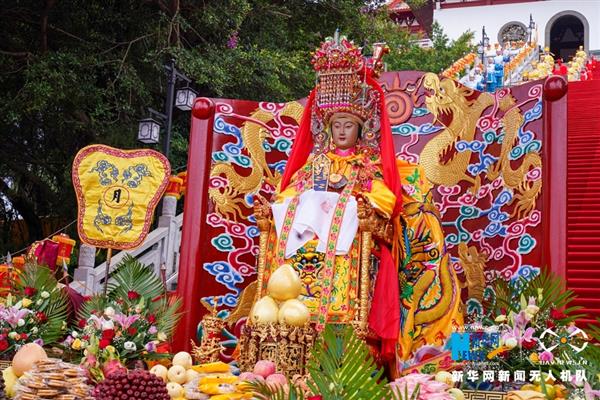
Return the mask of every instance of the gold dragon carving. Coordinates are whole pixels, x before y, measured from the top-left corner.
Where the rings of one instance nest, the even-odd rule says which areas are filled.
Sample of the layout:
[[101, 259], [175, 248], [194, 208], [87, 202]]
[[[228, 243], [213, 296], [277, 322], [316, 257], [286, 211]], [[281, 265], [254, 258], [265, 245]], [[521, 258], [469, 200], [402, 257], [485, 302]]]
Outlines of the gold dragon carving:
[[[474, 91], [457, 84], [454, 80], [446, 78], [441, 81], [436, 74], [428, 73], [423, 76], [422, 86], [430, 92], [425, 101], [427, 109], [434, 115], [434, 121], [439, 121], [442, 114], [451, 115], [451, 122], [438, 134], [425, 145], [420, 156], [420, 162], [428, 179], [438, 185], [452, 186], [466, 180], [471, 183], [471, 192], [476, 193], [481, 185], [481, 178], [477, 176], [473, 177], [466, 172], [472, 155], [472, 151], [454, 152], [448, 160], [446, 156], [455, 146], [459, 140], [474, 141], [477, 130], [477, 122], [487, 108], [494, 105], [495, 99], [490, 93], [482, 93], [475, 99], [468, 99]], [[512, 215], [521, 218], [525, 217], [535, 208], [535, 204], [541, 190], [541, 180], [529, 182], [527, 175], [531, 168], [542, 167], [541, 156], [535, 152], [527, 153], [519, 167], [513, 170], [509, 155], [518, 140], [518, 131], [524, 119], [519, 108], [514, 106], [514, 98], [507, 96], [500, 101], [499, 109], [506, 112], [502, 119], [505, 134], [499, 159], [489, 170], [488, 177], [492, 181], [502, 173], [506, 186], [511, 188], [515, 194], [514, 198], [517, 202]]]
[[490, 167], [488, 174], [490, 180], [496, 179], [501, 173], [504, 180], [505, 186], [511, 188], [515, 193], [515, 199], [517, 202], [512, 215], [520, 219], [530, 214], [535, 207], [536, 201], [541, 192], [542, 184], [542, 179], [531, 181], [526, 177], [531, 168], [541, 168], [542, 164], [542, 160], [540, 156], [537, 152], [530, 152], [525, 155], [521, 164], [516, 168], [512, 168], [509, 154], [518, 141], [518, 134], [520, 126], [523, 124], [524, 118], [517, 106], [506, 112], [502, 119], [502, 123], [504, 128], [504, 136], [500, 156], [496, 164]]
[[423, 76], [422, 86], [431, 93], [425, 100], [427, 109], [433, 114], [435, 120], [439, 121], [440, 114], [451, 114], [452, 120], [444, 129], [424, 146], [420, 156], [420, 163], [423, 168], [428, 179], [438, 185], [452, 186], [462, 181], [468, 181], [473, 185], [471, 189], [474, 193], [478, 190], [481, 182], [479, 176], [473, 177], [466, 173], [472, 155], [472, 151], [457, 152], [453, 154], [449, 160], [444, 160], [447, 153], [454, 149], [455, 144], [460, 140], [470, 141], [474, 140], [477, 128], [476, 124], [483, 111], [494, 104], [494, 97], [488, 93], [482, 93], [476, 100], [467, 100], [474, 91], [458, 85], [451, 79], [440, 80], [436, 74], [428, 73]]
[[[281, 177], [278, 173], [273, 173], [267, 164], [265, 151], [263, 147], [263, 142], [271, 134], [264, 126], [250, 120], [244, 123], [241, 133], [243, 144], [252, 162], [250, 174], [246, 175], [239, 174], [230, 162], [218, 162], [213, 165], [210, 172], [210, 177], [223, 176], [227, 179], [228, 184], [224, 187], [210, 187], [209, 192], [209, 197], [213, 201], [216, 212], [225, 219], [233, 220], [237, 222], [239, 218], [244, 218], [241, 207], [247, 207], [244, 201], [244, 195], [258, 193], [262, 185], [263, 180], [274, 186], [278, 184]], [[299, 123], [304, 108], [299, 102], [289, 102], [280, 113], [280, 117], [290, 117]], [[267, 124], [275, 118], [274, 114], [265, 110], [259, 109], [249, 117], [262, 123]]]

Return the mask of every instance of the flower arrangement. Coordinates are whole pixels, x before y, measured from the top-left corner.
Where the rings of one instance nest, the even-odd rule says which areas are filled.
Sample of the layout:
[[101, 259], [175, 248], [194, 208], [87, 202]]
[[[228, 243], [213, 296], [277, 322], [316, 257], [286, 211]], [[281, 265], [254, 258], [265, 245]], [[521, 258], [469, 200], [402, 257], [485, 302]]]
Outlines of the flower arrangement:
[[[484, 326], [496, 328], [499, 340], [496, 344], [488, 343], [484, 344], [487, 360], [498, 365], [499, 370], [509, 371], [512, 377], [516, 371], [524, 371], [526, 381], [531, 382], [523, 386], [524, 390], [537, 390], [545, 393], [554, 392], [565, 393], [568, 387], [573, 387], [570, 372], [574, 372], [575, 365], [585, 362], [591, 358], [585, 348], [590, 347], [590, 351], [597, 353], [595, 346], [590, 345], [590, 337], [575, 325], [575, 320], [582, 317], [582, 314], [576, 314], [580, 307], [569, 307], [574, 298], [573, 292], [564, 290], [560, 279], [547, 272], [543, 272], [530, 279], [521, 278], [510, 283], [500, 279], [494, 282], [487, 288], [483, 307], [485, 311], [480, 317]], [[532, 375], [539, 377], [531, 379]], [[588, 375], [587, 379], [594, 378]]]
[[59, 340], [66, 330], [66, 320], [68, 308], [68, 300], [66, 294], [59, 286], [51, 271], [47, 268], [33, 263], [27, 263], [23, 271], [18, 273], [13, 289], [0, 303], [0, 357], [9, 357], [24, 344], [34, 342], [42, 346], [52, 344]]
[[154, 358], [159, 358], [175, 328], [178, 318], [179, 300], [168, 300], [161, 281], [151, 270], [131, 257], [127, 257], [118, 265], [113, 277], [114, 282], [110, 287], [107, 296], [95, 296], [85, 302], [79, 315], [77, 323], [64, 342], [65, 346], [82, 355], [82, 363], [89, 369], [93, 379], [100, 380], [129, 363], [139, 360], [148, 360]]

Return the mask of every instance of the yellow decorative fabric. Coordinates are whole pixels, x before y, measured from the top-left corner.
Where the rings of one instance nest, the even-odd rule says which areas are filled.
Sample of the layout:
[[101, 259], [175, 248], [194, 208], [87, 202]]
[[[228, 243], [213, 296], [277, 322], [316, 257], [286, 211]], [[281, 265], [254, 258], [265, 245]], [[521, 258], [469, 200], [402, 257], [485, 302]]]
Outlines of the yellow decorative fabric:
[[402, 360], [409, 358], [412, 352], [424, 345], [443, 345], [454, 329], [463, 325], [462, 306], [458, 279], [449, 261], [449, 255], [444, 253], [444, 235], [439, 218], [439, 213], [432, 200], [431, 185], [420, 166], [398, 160], [397, 165], [400, 173], [403, 190], [403, 200], [404, 210], [402, 218], [403, 228], [403, 262], [401, 266], [401, 333], [399, 342], [398, 357]]
[[146, 149], [125, 151], [102, 145], [93, 145], [83, 148], [77, 155], [73, 163], [72, 178], [78, 201], [78, 228], [80, 239], [85, 243], [99, 247], [118, 249], [130, 249], [139, 246], [148, 234], [154, 210], [167, 186], [170, 173], [170, 166], [167, 159], [161, 154], [155, 151]]
[[[371, 205], [379, 210], [384, 216], [388, 217], [392, 214], [396, 199], [394, 193], [386, 186], [382, 179], [374, 178], [371, 182], [370, 190], [361, 190], [361, 187], [357, 186], [354, 191], [355, 195], [360, 193], [364, 197], [370, 201]], [[331, 173], [339, 174], [349, 178], [352, 162], [361, 162], [363, 158], [361, 154], [346, 156], [341, 156], [329, 151], [326, 156], [332, 161]], [[298, 171], [292, 177], [290, 185], [282, 191], [278, 191], [275, 196], [275, 201], [279, 203], [283, 202], [286, 198], [290, 198], [297, 195], [296, 184], [298, 177]], [[312, 157], [307, 161], [312, 164]]]

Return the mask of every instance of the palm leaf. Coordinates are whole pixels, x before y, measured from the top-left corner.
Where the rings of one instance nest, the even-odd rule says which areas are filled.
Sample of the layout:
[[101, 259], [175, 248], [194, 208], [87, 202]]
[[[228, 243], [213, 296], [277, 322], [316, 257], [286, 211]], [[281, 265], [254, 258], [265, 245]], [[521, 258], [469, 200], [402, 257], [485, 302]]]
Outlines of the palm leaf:
[[109, 291], [112, 298], [128, 299], [128, 291], [135, 291], [145, 298], [154, 299], [164, 294], [164, 287], [160, 278], [149, 268], [130, 255], [126, 255], [123, 259], [117, 266], [116, 270], [112, 275], [113, 282], [109, 286]]
[[109, 301], [108, 297], [101, 294], [95, 294], [89, 299], [82, 303], [77, 315], [78, 319], [87, 319], [93, 314], [98, 311], [104, 310], [108, 305]]
[[304, 394], [302, 390], [288, 381], [288, 389], [287, 393], [281, 386], [271, 386], [263, 382], [256, 380], [247, 382], [248, 387], [253, 391], [254, 397], [259, 400], [304, 400]]
[[330, 400], [375, 399], [390, 398], [391, 392], [384, 378], [382, 381], [383, 369], [378, 369], [366, 345], [355, 334], [352, 327], [348, 325], [337, 326], [327, 325], [322, 335], [322, 339], [313, 347], [307, 367], [312, 380], [308, 384], [313, 392], [321, 394], [324, 398]]
[[150, 303], [149, 308], [153, 314], [161, 316], [157, 323], [157, 328], [168, 336], [171, 336], [174, 332], [181, 315], [179, 311], [181, 307], [181, 298], [169, 298], [164, 296], [159, 299]]
[[19, 292], [23, 293], [26, 287], [31, 287], [36, 289], [38, 293], [46, 292], [50, 295], [45, 299], [40, 298], [42, 302], [36, 309], [45, 314], [48, 319], [46, 323], [40, 325], [39, 337], [43, 340], [45, 344], [53, 344], [63, 336], [64, 327], [64, 323], [67, 319], [68, 309], [68, 298], [65, 292], [59, 285], [51, 270], [46, 267], [33, 263], [27, 263], [23, 271], [19, 272], [16, 287]]

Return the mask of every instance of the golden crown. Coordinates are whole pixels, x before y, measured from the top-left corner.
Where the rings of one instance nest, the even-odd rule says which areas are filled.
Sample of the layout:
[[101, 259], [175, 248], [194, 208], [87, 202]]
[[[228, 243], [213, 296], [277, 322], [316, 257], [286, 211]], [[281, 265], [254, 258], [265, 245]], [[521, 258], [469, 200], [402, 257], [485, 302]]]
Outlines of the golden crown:
[[374, 148], [378, 147], [380, 104], [379, 92], [367, 84], [367, 74], [375, 76], [380, 72], [383, 66], [381, 59], [389, 50], [384, 43], [377, 43], [373, 45], [374, 53], [372, 57], [365, 60], [359, 47], [345, 37], [340, 37], [337, 30], [333, 38], [327, 38], [317, 50], [313, 53], [311, 62], [317, 74], [316, 94], [313, 112], [313, 124], [312, 128], [315, 147], [317, 153], [327, 149], [329, 138], [325, 131], [333, 115], [340, 113], [350, 114], [358, 118], [363, 124], [363, 135], [361, 140], [363, 146]]

